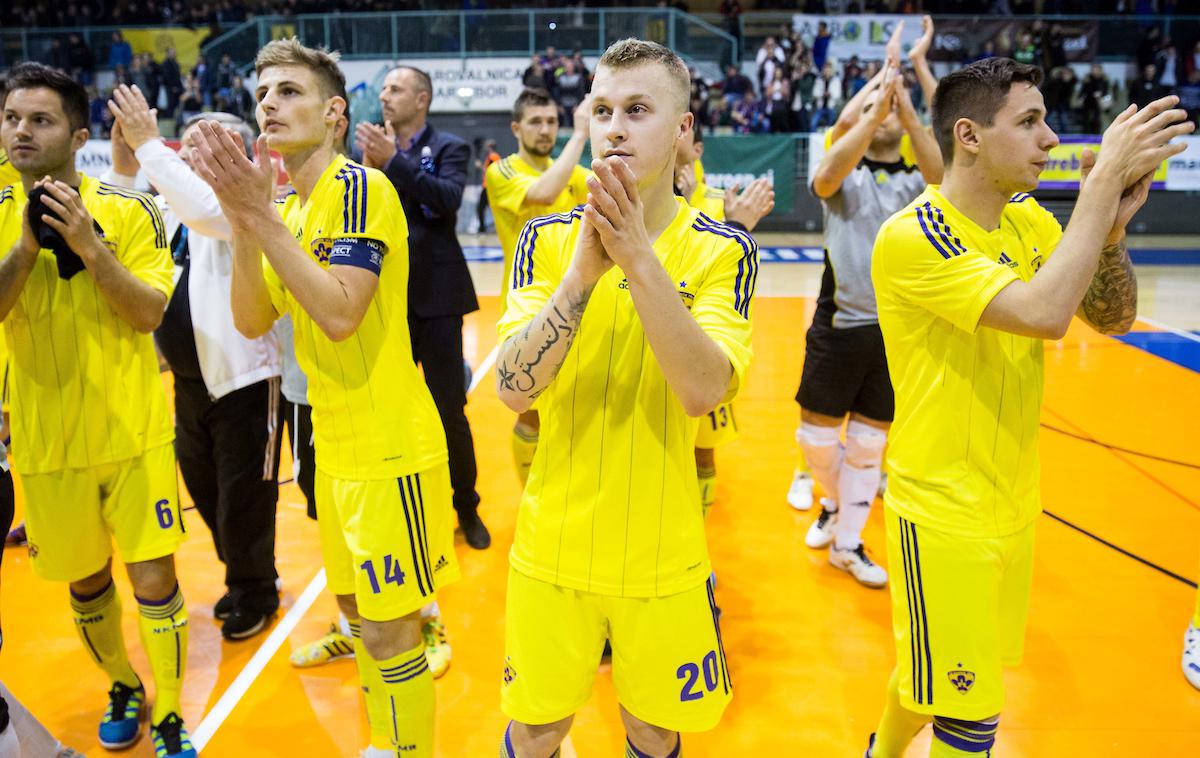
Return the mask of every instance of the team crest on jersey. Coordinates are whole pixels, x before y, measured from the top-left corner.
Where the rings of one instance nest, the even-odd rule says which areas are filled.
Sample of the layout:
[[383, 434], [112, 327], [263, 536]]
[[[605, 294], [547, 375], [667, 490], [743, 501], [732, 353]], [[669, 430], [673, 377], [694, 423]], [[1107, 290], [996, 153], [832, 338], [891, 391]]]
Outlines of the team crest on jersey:
[[691, 309], [695, 300], [695, 293], [688, 291], [688, 284], [685, 280], [681, 280], [678, 284], [680, 297], [686, 308]]
[[1033, 250], [1033, 257], [1031, 261], [1031, 265], [1034, 271], [1038, 271], [1041, 267], [1043, 262], [1043, 257], [1038, 253], [1038, 248], [1034, 247]]
[[510, 657], [505, 657], [504, 680], [505, 685], [509, 685], [514, 681], [517, 676], [515, 668], [512, 664]]
[[962, 694], [966, 694], [972, 687], [975, 682], [976, 676], [974, 672], [961, 669], [949, 671], [947, 675], [952, 685]]
[[323, 265], [328, 265], [332, 246], [332, 241], [327, 238], [319, 238], [313, 240], [311, 244], [311, 253], [315, 259]]

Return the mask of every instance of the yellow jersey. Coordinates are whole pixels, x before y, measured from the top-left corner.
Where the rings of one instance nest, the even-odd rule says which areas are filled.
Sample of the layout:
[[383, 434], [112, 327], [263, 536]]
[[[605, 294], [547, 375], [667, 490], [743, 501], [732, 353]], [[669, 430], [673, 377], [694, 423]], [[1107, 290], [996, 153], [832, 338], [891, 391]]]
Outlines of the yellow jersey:
[[[59, 277], [55, 254], [41, 250], [18, 299], [3, 323], [9, 351], [9, 389], [14, 465], [24, 475], [93, 467], [128, 460], [174, 439], [174, 429], [167, 407], [152, 336], [138, 332], [111, 307], [86, 269], [65, 280]], [[122, 265], [138, 279], [169, 297], [172, 291], [173, 267], [163, 220], [151, 196], [114, 186], [81, 175], [80, 193], [85, 207], [102, 230], [101, 239]], [[0, 249], [7, 255], [20, 236], [28, 199], [20, 181], [0, 190]]]
[[20, 174], [11, 163], [8, 158], [6, 151], [0, 147], [0, 188], [16, 183], [20, 181]]
[[712, 188], [700, 180], [688, 201], [691, 206], [712, 219], [723, 222], [725, 218], [724, 208], [725, 190]]
[[409, 259], [407, 222], [397, 193], [384, 174], [337, 155], [318, 180], [306, 204], [293, 193], [276, 202], [283, 219], [304, 251], [327, 270], [330, 265], [354, 265], [378, 273], [379, 284], [361, 324], [350, 337], [337, 343], [328, 338], [284, 286], [278, 274], [264, 260], [264, 274], [276, 312], [292, 315], [296, 360], [308, 379], [308, 401], [311, 406], [317, 467], [334, 478], [359, 481], [395, 478], [423, 471], [448, 460], [444, 432], [432, 397], [413, 360], [408, 322], [408, 291]]
[[[602, 594], [626, 597], [663, 597], [703, 584], [710, 572], [693, 452], [698, 420], [688, 416], [669, 387], [647, 339], [622, 271], [614, 267], [599, 280], [591, 295], [572, 347], [556, 378], [537, 399], [541, 422], [539, 442], [521, 504], [510, 563], [519, 572], [557, 585]], [[733, 371], [728, 401], [741, 385], [751, 358], [751, 306], [758, 266], [756, 245], [750, 236], [704, 216], [677, 197], [677, 215], [654, 243], [654, 250], [693, 317], [729, 358]], [[522, 233], [506, 310], [497, 327], [501, 343], [524, 328], [547, 302], [560, 283], [575, 252], [583, 210], [533, 219]]]
[[1016, 280], [1030, 281], [1063, 236], [1060, 224], [1028, 194], [1016, 194], [1003, 211], [998, 229], [985, 231], [951, 205], [935, 185], [930, 185], [915, 201], [883, 223], [873, 250], [872, 275], [896, 402], [895, 420], [889, 434], [887, 504], [909, 521], [949, 533], [972, 537], [998, 537], [1016, 533], [1031, 523], [1040, 511], [1038, 439], [1044, 374], [1042, 340], [979, 326], [980, 316], [996, 294]]
[[541, 176], [543, 171], [529, 164], [514, 153], [492, 164], [485, 174], [488, 197], [504, 259], [504, 268], [501, 291], [511, 286], [512, 263], [518, 236], [526, 223], [535, 217], [568, 211], [586, 201], [588, 172], [580, 166], [574, 166], [566, 187], [550, 205], [526, 204], [525, 199], [527, 191]]

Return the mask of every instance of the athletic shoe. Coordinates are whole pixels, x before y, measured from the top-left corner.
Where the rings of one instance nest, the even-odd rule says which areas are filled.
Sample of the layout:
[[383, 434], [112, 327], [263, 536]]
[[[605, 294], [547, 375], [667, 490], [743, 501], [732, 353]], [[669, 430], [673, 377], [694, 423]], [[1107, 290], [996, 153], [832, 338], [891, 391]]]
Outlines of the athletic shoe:
[[302, 646], [293, 651], [290, 657], [291, 666], [302, 668], [315, 667], [341, 658], [354, 657], [354, 650], [352, 640], [341, 632], [337, 624], [331, 624], [329, 633], [315, 641]]
[[490, 533], [480, 518], [476, 509], [458, 511], [458, 523], [468, 545], [474, 549], [479, 550], [487, 549], [491, 543]]
[[213, 605], [213, 617], [218, 620], [225, 620], [232, 614], [236, 606], [236, 600], [231, 592], [227, 592]]
[[145, 702], [145, 691], [143, 687], [131, 688], [121, 683], [114, 683], [108, 694], [109, 704], [99, 726], [99, 740], [102, 746], [109, 750], [119, 750], [130, 746], [140, 738], [141, 719]]
[[1190, 684], [1200, 690], [1200, 629], [1191, 623], [1185, 635], [1185, 644], [1182, 661], [1183, 672]]
[[223, 623], [221, 631], [224, 638], [230, 641], [238, 641], [247, 639], [256, 635], [265, 629], [274, 614], [269, 614], [239, 604], [228, 616]]
[[5, 547], [18, 547], [27, 545], [27, 540], [25, 523], [23, 522], [7, 533], [5, 541]]
[[434, 679], [439, 678], [445, 674], [450, 666], [452, 652], [444, 626], [437, 617], [424, 619], [422, 626], [422, 633], [428, 665]]
[[810, 473], [801, 471], [796, 469], [787, 496], [787, 502], [793, 508], [800, 511], [806, 511], [812, 508], [813, 500], [813, 479]]
[[67, 747], [63, 747], [55, 758], [87, 758], [84, 754], [74, 750], [74, 749]]
[[866, 552], [865, 545], [861, 544], [853, 549], [838, 549], [835, 544], [830, 547], [829, 562], [835, 567], [851, 573], [855, 579], [865, 586], [872, 588], [881, 588], [887, 585], [887, 573], [885, 569], [873, 562]]
[[153, 740], [155, 751], [155, 758], [197, 758], [197, 753], [191, 743], [181, 718], [176, 713], [170, 713], [157, 725], [151, 726], [151, 736]]
[[805, 544], [811, 549], [819, 549], [829, 546], [833, 540], [837, 513], [828, 509], [822, 500], [822, 507], [818, 517], [814, 520], [805, 537]]

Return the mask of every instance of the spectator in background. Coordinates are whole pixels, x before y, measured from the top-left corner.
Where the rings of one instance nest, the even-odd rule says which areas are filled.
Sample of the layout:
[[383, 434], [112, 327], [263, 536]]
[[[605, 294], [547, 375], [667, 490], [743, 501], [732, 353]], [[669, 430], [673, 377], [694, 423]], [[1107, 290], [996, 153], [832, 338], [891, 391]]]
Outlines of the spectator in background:
[[812, 48], [813, 68], [819, 71], [824, 71], [825, 66], [828, 61], [829, 53], [829, 47], [832, 37], [826, 22], [822, 21], [818, 23], [818, 31], [813, 43]]
[[791, 124], [794, 131], [803, 132], [808, 132], [812, 130], [812, 113], [814, 97], [814, 89], [817, 78], [807, 60], [800, 62], [793, 70], [790, 90], [792, 94], [791, 109]]
[[160, 79], [166, 94], [166, 112], [173, 114], [176, 109], [183, 91], [182, 73], [176, 55], [175, 47], [168, 47], [163, 61], [160, 68]]
[[1070, 115], [1073, 100], [1078, 82], [1073, 70], [1068, 66], [1062, 66], [1051, 70], [1048, 76], [1043, 83], [1042, 90], [1047, 114], [1047, 121], [1052, 130], [1059, 134], [1064, 134], [1072, 131], [1070, 124]]
[[107, 107], [107, 97], [101, 96], [94, 85], [89, 85], [87, 89], [89, 104], [89, 126], [91, 138], [105, 139], [110, 135], [112, 119]]
[[1200, 39], [1194, 45], [1190, 54], [1185, 57], [1183, 64], [1185, 81], [1189, 81], [1193, 72], [1200, 70]]
[[1156, 65], [1151, 62], [1142, 68], [1140, 76], [1129, 83], [1129, 92], [1130, 102], [1140, 109], [1145, 107], [1148, 103], [1167, 95], [1169, 91], [1159, 83]]
[[726, 67], [726, 76], [722, 83], [722, 92], [725, 99], [731, 106], [747, 94], [753, 92], [753, 83], [748, 77], [741, 73], [737, 66], [732, 64]]
[[216, 89], [218, 93], [225, 93], [228, 100], [228, 91], [232, 86], [233, 78], [235, 70], [230, 54], [223, 54], [216, 70]]
[[75, 81], [86, 86], [91, 85], [92, 74], [96, 69], [96, 64], [91, 58], [91, 49], [83, 39], [82, 35], [72, 31], [67, 37], [67, 70]]
[[114, 79], [113, 86], [115, 87], [123, 84], [127, 86], [132, 86], [133, 82], [133, 78], [129, 70], [128, 70], [122, 65], [118, 64], [114, 69], [113, 73]]
[[539, 56], [535, 54], [532, 56], [530, 65], [525, 70], [522, 77], [522, 82], [524, 87], [530, 89], [543, 89], [547, 91], [551, 91], [551, 77], [548, 76]]
[[1156, 64], [1158, 54], [1162, 45], [1162, 31], [1160, 27], [1156, 26], [1152, 26], [1147, 31], [1145, 35], [1139, 44], [1137, 52], [1137, 62], [1139, 70], [1144, 70], [1145, 66], [1151, 64]]
[[756, 62], [759, 90], [765, 94], [768, 85], [775, 80], [775, 72], [783, 69], [786, 65], [786, 56], [784, 51], [778, 44], [775, 36], [768, 36], [763, 44], [756, 53]]
[[1156, 56], [1155, 62], [1157, 71], [1159, 75], [1159, 83], [1168, 90], [1174, 89], [1182, 80], [1179, 75], [1179, 62], [1176, 49], [1173, 43], [1169, 38], [1165, 38], [1163, 45]]
[[584, 98], [587, 92], [586, 80], [583, 74], [578, 71], [574, 59], [565, 59], [561, 73], [557, 78], [557, 85], [555, 93], [560, 113], [560, 123], [568, 128], [573, 128], [573, 114], [575, 109]]
[[775, 67], [773, 77], [764, 89], [765, 110], [769, 121], [769, 130], [774, 133], [791, 131], [791, 100], [790, 81], [785, 75], [784, 67]]
[[1067, 59], [1065, 49], [1065, 40], [1062, 28], [1059, 24], [1055, 24], [1050, 27], [1042, 45], [1042, 67], [1047, 71], [1067, 65]]
[[133, 54], [132, 48], [129, 42], [125, 40], [121, 31], [117, 30], [112, 33], [108, 59], [108, 64], [109, 68], [115, 69], [117, 65], [122, 65], [127, 69], [131, 66], [132, 62]]
[[254, 116], [256, 103], [254, 98], [244, 84], [242, 77], [238, 74], [234, 74], [226, 95], [224, 112], [232, 114], [248, 122], [252, 122]]
[[181, 132], [178, 125], [188, 122], [204, 110], [204, 99], [200, 87], [198, 78], [194, 75], [189, 75], [186, 88], [179, 101], [179, 112], [176, 118], [176, 136], [180, 136]]
[[815, 83], [813, 91], [814, 113], [812, 128], [815, 131], [825, 126], [832, 126], [843, 103], [844, 98], [841, 78], [837, 75], [832, 61], [827, 61]]
[[1031, 65], [1037, 65], [1040, 61], [1040, 55], [1031, 32], [1027, 31], [1022, 31], [1018, 36], [1017, 43], [1013, 51], [1012, 57], [1020, 63]]
[[752, 90], [745, 93], [743, 97], [732, 104], [731, 111], [731, 117], [735, 131], [740, 134], [763, 133], [770, 131], [770, 124], [762, 104]]
[[[735, 39], [737, 49], [741, 51], [743, 44], [741, 30], [740, 17], [742, 10], [739, 0], [721, 0], [719, 11], [722, 17], [722, 25], [725, 31]], [[727, 61], [732, 64], [737, 61]]]
[[1192, 71], [1187, 81], [1176, 88], [1176, 93], [1180, 99], [1179, 106], [1187, 111], [1189, 120], [1195, 122], [1200, 120], [1200, 68]]
[[1111, 104], [1112, 98], [1112, 90], [1111, 85], [1101, 65], [1097, 63], [1092, 65], [1090, 72], [1084, 79], [1081, 86], [1082, 104], [1082, 124], [1083, 134], [1098, 135], [1102, 133], [1102, 118], [1104, 113]]

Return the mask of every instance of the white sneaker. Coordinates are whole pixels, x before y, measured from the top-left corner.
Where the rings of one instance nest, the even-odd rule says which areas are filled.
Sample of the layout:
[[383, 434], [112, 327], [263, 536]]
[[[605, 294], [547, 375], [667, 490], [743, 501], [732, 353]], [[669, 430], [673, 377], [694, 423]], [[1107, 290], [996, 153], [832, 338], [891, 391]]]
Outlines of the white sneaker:
[[826, 506], [826, 500], [822, 498], [822, 508], [818, 516], [812, 523], [805, 537], [805, 544], [811, 549], [820, 549], [830, 545], [834, 538], [834, 529], [837, 515], [836, 511], [829, 510]]
[[864, 544], [852, 549], [840, 549], [835, 546], [830, 546], [829, 563], [835, 567], [851, 573], [857, 581], [865, 586], [873, 588], [881, 588], [887, 585], [887, 573], [885, 569], [872, 561], [866, 552]]
[[1185, 635], [1185, 645], [1182, 660], [1183, 673], [1192, 686], [1200, 690], [1200, 629], [1191, 623]]
[[793, 508], [800, 511], [808, 511], [813, 505], [813, 479], [810, 473], [796, 469], [787, 496], [787, 502]]

